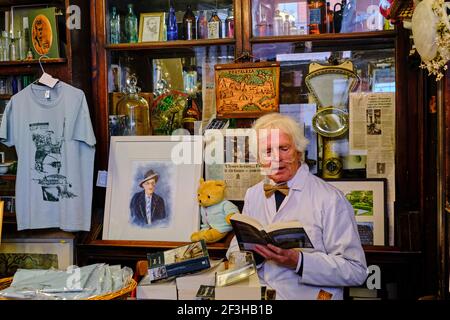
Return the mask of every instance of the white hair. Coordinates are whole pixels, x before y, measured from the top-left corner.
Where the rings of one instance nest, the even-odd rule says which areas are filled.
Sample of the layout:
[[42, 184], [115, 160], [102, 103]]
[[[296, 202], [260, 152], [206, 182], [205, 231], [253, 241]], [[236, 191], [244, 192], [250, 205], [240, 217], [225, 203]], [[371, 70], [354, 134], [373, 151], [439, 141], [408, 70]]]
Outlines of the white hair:
[[297, 151], [302, 153], [303, 157], [307, 146], [309, 142], [304, 136], [303, 131], [301, 127], [293, 118], [277, 113], [271, 113], [261, 117], [255, 121], [253, 127], [257, 132], [262, 129], [277, 129], [283, 132], [291, 137], [295, 145]]

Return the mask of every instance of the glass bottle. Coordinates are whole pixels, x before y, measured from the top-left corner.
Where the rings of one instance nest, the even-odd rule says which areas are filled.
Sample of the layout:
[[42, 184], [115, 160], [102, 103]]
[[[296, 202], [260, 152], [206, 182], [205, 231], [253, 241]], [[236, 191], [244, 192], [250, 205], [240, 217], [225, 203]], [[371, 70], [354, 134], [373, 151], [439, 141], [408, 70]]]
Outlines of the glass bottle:
[[281, 15], [279, 10], [275, 10], [275, 15], [273, 19], [274, 21], [273, 25], [274, 25], [273, 35], [276, 36], [283, 35], [283, 19]]
[[183, 111], [182, 124], [184, 129], [188, 130], [191, 135], [195, 135], [195, 121], [199, 121], [201, 118], [200, 112], [197, 105], [195, 101], [195, 96], [191, 95], [188, 95], [186, 106]]
[[15, 39], [13, 34], [11, 33], [10, 43], [9, 48], [9, 59], [10, 61], [14, 61], [18, 60], [19, 57], [17, 48], [16, 39]]
[[212, 15], [208, 23], [208, 39], [215, 39], [220, 38], [221, 19], [218, 16], [216, 11], [213, 11]]
[[22, 29], [23, 37], [23, 54], [24, 58], [22, 59], [28, 59], [28, 53], [30, 49], [30, 47], [29, 22], [28, 17], [23, 17], [23, 31]]
[[[339, 2], [335, 4], [333, 9], [334, 9], [333, 21], [334, 31], [336, 33], [340, 33], [342, 25], [342, 22], [344, 9], [346, 5], [346, 0], [342, 0], [342, 3], [339, 3]], [[337, 9], [339, 5], [340, 9], [338, 11]]]
[[292, 35], [298, 35], [299, 31], [298, 33], [298, 28], [296, 26], [295, 21], [291, 21], [291, 23], [289, 29], [289, 34]]
[[10, 57], [10, 40], [9, 35], [7, 31], [3, 31], [2, 34], [3, 49], [2, 58], [3, 61], [9, 61]]
[[230, 38], [234, 38], [234, 18], [233, 11], [232, 8], [229, 12], [229, 14], [225, 21], [226, 21], [226, 34], [224, 37]]
[[18, 60], [25, 60], [26, 56], [26, 54], [24, 51], [24, 41], [22, 31], [17, 31], [16, 38], [16, 42], [17, 56]]
[[334, 33], [334, 29], [333, 20], [334, 13], [331, 9], [330, 2], [326, 2], [326, 8], [324, 24], [325, 26], [325, 32], [328, 33]]
[[198, 39], [207, 39], [208, 37], [208, 30], [207, 11], [205, 10], [199, 13], [197, 30], [198, 34], [197, 35]]
[[173, 1], [172, 0], [170, 1], [169, 14], [167, 24], [167, 40], [170, 41], [174, 40], [178, 40], [178, 29], [175, 10], [173, 3]]
[[325, 0], [308, 0], [308, 21], [309, 21], [308, 25], [310, 34], [317, 34], [324, 33], [325, 30], [323, 21], [325, 20]]
[[116, 44], [120, 43], [120, 17], [115, 6], [113, 6], [110, 21], [110, 43], [112, 44]]
[[124, 129], [122, 135], [132, 136], [137, 135], [150, 135], [151, 133], [150, 127], [149, 108], [148, 102], [143, 97], [139, 96], [140, 88], [136, 86], [137, 82], [135, 75], [132, 75], [127, 78], [126, 83], [127, 84], [124, 97], [118, 102], [117, 109], [119, 123], [123, 121], [124, 125]]
[[191, 5], [188, 4], [187, 7], [186, 11], [183, 17], [183, 34], [184, 40], [191, 40], [196, 39], [196, 18], [192, 10]]
[[266, 18], [267, 17], [263, 14], [261, 17], [261, 19], [257, 26], [258, 34], [258, 36], [262, 37], [270, 35], [268, 33], [267, 27], [268, 29], [268, 24]]
[[129, 43], [137, 43], [138, 41], [138, 31], [137, 26], [138, 28], [137, 18], [134, 12], [133, 8], [133, 4], [128, 4], [128, 12], [125, 18], [125, 29], [126, 41]]
[[290, 29], [291, 25], [289, 21], [289, 15], [285, 15], [285, 19], [283, 23], [283, 34], [285, 35], [289, 35], [290, 33]]

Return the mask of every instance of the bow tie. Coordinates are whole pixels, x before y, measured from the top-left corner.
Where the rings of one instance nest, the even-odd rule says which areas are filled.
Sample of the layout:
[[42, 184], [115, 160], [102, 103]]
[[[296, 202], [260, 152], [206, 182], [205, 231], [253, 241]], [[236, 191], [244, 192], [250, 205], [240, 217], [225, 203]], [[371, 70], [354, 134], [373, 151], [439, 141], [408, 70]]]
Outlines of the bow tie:
[[278, 185], [264, 184], [264, 190], [266, 198], [270, 197], [274, 192], [278, 190], [279, 191], [286, 196], [287, 196], [289, 192], [289, 188], [287, 185], [287, 183], [283, 183]]

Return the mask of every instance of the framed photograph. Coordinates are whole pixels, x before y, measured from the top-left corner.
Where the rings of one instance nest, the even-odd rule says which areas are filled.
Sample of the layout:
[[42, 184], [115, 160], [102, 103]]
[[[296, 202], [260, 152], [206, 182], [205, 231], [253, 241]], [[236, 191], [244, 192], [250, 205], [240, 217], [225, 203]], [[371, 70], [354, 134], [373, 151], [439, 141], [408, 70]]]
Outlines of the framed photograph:
[[28, 15], [30, 31], [30, 46], [32, 50], [34, 58], [38, 58], [42, 55], [45, 55], [50, 58], [59, 58], [59, 41], [56, 17], [56, 7], [50, 7], [48, 8], [42, 8], [30, 10]]
[[191, 234], [199, 229], [200, 217], [197, 199], [197, 190], [202, 171], [202, 163], [203, 141], [202, 136], [117, 136], [111, 138], [103, 232], [103, 240], [135, 240], [189, 242]]
[[216, 110], [217, 118], [256, 118], [261, 116], [266, 113], [279, 112], [279, 89], [280, 67], [279, 62], [259, 62], [257, 63], [243, 63], [221, 64], [215, 65]]
[[163, 32], [165, 17], [164, 11], [159, 13], [141, 13], [140, 18], [139, 42], [162, 41], [164, 36]]
[[362, 180], [326, 180], [331, 184], [343, 192], [348, 201], [352, 204], [354, 210], [362, 245], [386, 245], [388, 241], [387, 223], [386, 179], [366, 179]]
[[70, 266], [74, 264], [74, 241], [70, 238], [16, 238], [6, 239], [4, 238], [0, 247], [0, 277], [12, 276], [18, 268], [33, 269], [46, 269], [53, 268], [61, 270], [65, 270]]

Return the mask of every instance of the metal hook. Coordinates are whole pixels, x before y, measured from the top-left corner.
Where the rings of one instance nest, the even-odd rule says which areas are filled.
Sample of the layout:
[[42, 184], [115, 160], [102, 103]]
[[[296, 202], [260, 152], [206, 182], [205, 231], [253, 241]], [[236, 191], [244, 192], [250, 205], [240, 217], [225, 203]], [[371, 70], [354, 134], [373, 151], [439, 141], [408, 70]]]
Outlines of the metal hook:
[[50, 57], [44, 54], [45, 55], [41, 55], [38, 60], [39, 64], [43, 74], [45, 73], [45, 71], [42, 64], [41, 59], [44, 57], [50, 59]]

